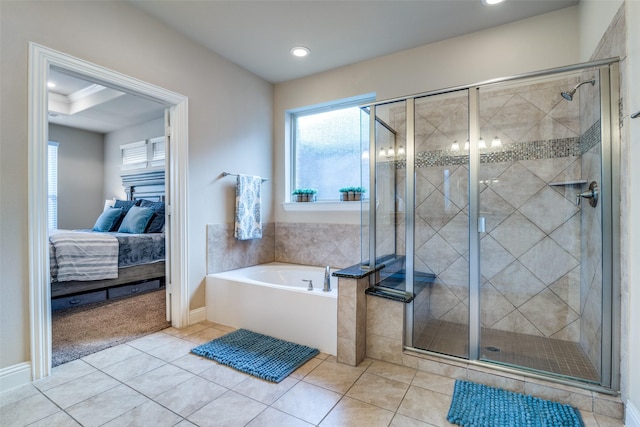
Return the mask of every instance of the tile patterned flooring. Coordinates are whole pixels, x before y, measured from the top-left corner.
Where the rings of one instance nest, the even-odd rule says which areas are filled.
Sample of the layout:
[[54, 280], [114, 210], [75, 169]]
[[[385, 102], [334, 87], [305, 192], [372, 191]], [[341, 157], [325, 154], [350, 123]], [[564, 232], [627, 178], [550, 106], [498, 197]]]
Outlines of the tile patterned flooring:
[[[350, 426], [396, 426], [450, 426], [446, 419], [454, 384], [453, 379], [406, 367], [369, 359], [355, 367], [338, 364], [335, 357], [322, 354], [311, 360], [278, 384], [263, 381], [189, 353], [193, 347], [223, 335], [234, 329], [208, 322], [202, 322], [180, 330], [171, 328], [54, 368], [51, 377], [0, 394], [0, 425], [5, 427], [22, 426], [228, 426]], [[624, 425], [620, 421], [589, 412], [581, 411], [586, 427], [618, 427]]]
[[[571, 378], [587, 380], [595, 382], [599, 381], [599, 375], [587, 356], [578, 343], [487, 328], [482, 328], [481, 337], [482, 346], [481, 353], [481, 358], [512, 366], [518, 366], [546, 372], [551, 372]], [[468, 355], [468, 346], [467, 342], [468, 332], [467, 325], [436, 320], [431, 320], [422, 323], [426, 326], [423, 331], [416, 339], [414, 343], [416, 347], [454, 356], [463, 356]], [[500, 349], [498, 351], [489, 351], [488, 348]]]

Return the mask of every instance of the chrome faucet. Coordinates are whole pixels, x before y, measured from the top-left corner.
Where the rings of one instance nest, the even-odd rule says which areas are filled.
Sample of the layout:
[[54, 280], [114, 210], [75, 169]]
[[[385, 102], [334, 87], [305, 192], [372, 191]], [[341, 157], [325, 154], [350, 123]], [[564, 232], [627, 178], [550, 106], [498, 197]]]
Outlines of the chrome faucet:
[[313, 284], [311, 279], [302, 279], [303, 282], [307, 282], [308, 284], [307, 292], [308, 291], [313, 291]]
[[324, 282], [323, 291], [326, 292], [330, 292], [331, 290], [330, 277], [331, 277], [330, 270], [330, 266], [326, 266], [325, 269]]

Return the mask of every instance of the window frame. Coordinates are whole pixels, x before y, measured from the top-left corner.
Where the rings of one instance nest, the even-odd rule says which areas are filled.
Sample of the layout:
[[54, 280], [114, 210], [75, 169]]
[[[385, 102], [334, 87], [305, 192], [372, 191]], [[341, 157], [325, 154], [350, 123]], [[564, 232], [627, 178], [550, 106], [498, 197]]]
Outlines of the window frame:
[[308, 211], [327, 210], [355, 210], [354, 206], [359, 210], [360, 208], [358, 203], [343, 203], [337, 199], [329, 199], [318, 201], [311, 203], [299, 203], [293, 202], [291, 192], [295, 189], [297, 169], [296, 160], [296, 124], [298, 118], [338, 110], [350, 108], [356, 108], [375, 101], [376, 97], [375, 93], [369, 93], [356, 96], [298, 108], [286, 111], [285, 126], [288, 132], [287, 142], [289, 154], [287, 157], [287, 181], [285, 187], [284, 201], [283, 205], [286, 210]]

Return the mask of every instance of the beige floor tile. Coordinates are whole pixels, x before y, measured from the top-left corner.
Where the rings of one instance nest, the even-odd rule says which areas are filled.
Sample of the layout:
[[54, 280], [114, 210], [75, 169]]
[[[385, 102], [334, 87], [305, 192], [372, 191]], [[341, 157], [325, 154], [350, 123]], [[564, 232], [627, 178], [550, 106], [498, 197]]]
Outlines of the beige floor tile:
[[198, 323], [181, 329], [171, 327], [162, 331], [166, 333], [172, 335], [176, 337], [182, 338], [184, 337], [200, 331], [208, 327], [202, 324]]
[[93, 354], [84, 357], [81, 359], [98, 369], [103, 369], [109, 366], [143, 353], [139, 349], [124, 344], [109, 348]]
[[271, 405], [273, 408], [277, 409], [313, 424], [318, 424], [341, 398], [341, 395], [326, 389], [300, 381], [279, 399]]
[[353, 367], [328, 361], [322, 363], [302, 380], [304, 381], [343, 394], [352, 386], [365, 370], [365, 368], [359, 367]]
[[171, 389], [188, 380], [193, 378], [194, 374], [179, 368], [170, 364], [166, 364], [158, 368], [133, 378], [126, 380], [125, 383], [134, 389], [146, 396], [152, 398], [166, 391]]
[[37, 422], [29, 425], [29, 427], [77, 427], [81, 425], [78, 423], [65, 412], [60, 411]]
[[52, 388], [64, 383], [96, 371], [96, 369], [85, 362], [81, 360], [75, 360], [64, 364], [60, 365], [52, 369], [52, 375], [34, 382], [33, 385], [42, 391]]
[[162, 332], [157, 332], [135, 340], [128, 342], [127, 344], [142, 351], [146, 352], [153, 349], [170, 343], [176, 340], [177, 338], [169, 334]]
[[212, 360], [202, 357], [190, 353], [177, 359], [170, 363], [195, 374], [199, 374], [204, 371], [213, 367], [219, 363]]
[[262, 412], [267, 406], [232, 391], [229, 391], [189, 416], [188, 420], [201, 427], [208, 427], [243, 426], [252, 420]]
[[229, 367], [217, 364], [199, 374], [200, 376], [222, 386], [230, 389], [232, 388], [249, 377], [248, 375]]
[[106, 423], [130, 410], [147, 402], [149, 400], [139, 393], [125, 385], [121, 385], [92, 397], [69, 408], [66, 411], [81, 424], [86, 427], [99, 426]]
[[601, 415], [597, 414], [593, 414], [597, 422], [599, 427], [623, 427], [624, 423], [619, 419], [615, 419], [611, 418]]
[[313, 425], [283, 412], [277, 410], [270, 407], [265, 410], [261, 413], [248, 424], [247, 427], [275, 427], [273, 426], [282, 427], [311, 427]]
[[105, 424], [104, 427], [117, 427], [126, 426], [133, 427], [137, 426], [142, 427], [148, 426], [161, 427], [171, 427], [183, 419], [167, 409], [152, 401], [149, 401], [127, 412]]
[[22, 386], [17, 387], [4, 391], [0, 395], [0, 408], [6, 405], [26, 398], [35, 395], [40, 394], [39, 390], [31, 384], [27, 384]]
[[413, 380], [412, 385], [452, 396], [455, 384], [455, 380], [451, 378], [446, 377], [422, 371], [418, 371]]
[[84, 376], [68, 382], [43, 392], [46, 396], [59, 406], [64, 409], [117, 386], [121, 383], [102, 372], [98, 371]]
[[405, 383], [410, 384], [416, 374], [417, 370], [415, 369], [386, 362], [380, 361], [373, 361], [367, 369], [367, 373], [377, 375], [389, 379]]
[[409, 385], [401, 382], [385, 378], [365, 372], [349, 390], [347, 396], [387, 410], [396, 411], [405, 395]]
[[275, 383], [267, 381], [254, 377], [249, 377], [234, 387], [233, 386], [233, 391], [263, 403], [270, 405], [280, 397], [298, 382], [298, 380], [290, 377], [286, 378], [279, 383]]
[[310, 360], [298, 368], [297, 370], [290, 374], [290, 376], [297, 379], [301, 379], [305, 377], [322, 363], [322, 359], [318, 358], [319, 357], [315, 357]]
[[413, 386], [411, 386], [408, 391], [397, 412], [402, 415], [432, 424], [438, 426], [450, 426], [451, 424], [446, 421], [446, 418], [451, 401], [451, 396]]
[[396, 414], [391, 422], [390, 427], [430, 427], [434, 424], [429, 424], [400, 414]]
[[197, 332], [184, 337], [183, 338], [188, 341], [192, 342], [197, 345], [206, 343], [216, 338], [226, 335], [228, 332], [213, 328], [208, 327]]
[[102, 371], [121, 381], [125, 381], [129, 379], [143, 374], [166, 364], [164, 361], [144, 353], [138, 355], [111, 365], [104, 369]]
[[37, 394], [8, 404], [2, 407], [0, 411], [0, 425], [5, 426], [25, 426], [29, 424], [40, 420], [61, 411], [58, 407], [42, 394]]
[[169, 362], [173, 361], [186, 355], [190, 354], [191, 349], [195, 346], [192, 342], [181, 339], [177, 339], [169, 343], [147, 351], [147, 353], [153, 356], [166, 361]]
[[228, 389], [205, 379], [198, 377], [194, 377], [169, 390], [155, 397], [154, 400], [160, 404], [184, 417], [188, 416], [228, 391]]
[[392, 412], [348, 397], [344, 397], [331, 411], [319, 425], [323, 427], [341, 427], [345, 426], [354, 427], [374, 427], [378, 426], [383, 427], [387, 427], [395, 414]]

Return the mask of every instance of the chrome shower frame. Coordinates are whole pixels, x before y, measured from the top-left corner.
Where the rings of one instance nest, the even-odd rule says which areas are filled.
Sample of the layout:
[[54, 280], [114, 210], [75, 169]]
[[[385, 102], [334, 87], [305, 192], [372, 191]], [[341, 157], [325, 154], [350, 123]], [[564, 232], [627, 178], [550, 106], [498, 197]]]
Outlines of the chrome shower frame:
[[[406, 293], [413, 295], [414, 272], [413, 263], [414, 254], [415, 194], [415, 157], [414, 153], [415, 99], [466, 90], [469, 98], [469, 141], [476, 141], [480, 138], [479, 101], [479, 90], [483, 87], [500, 83], [548, 76], [587, 69], [598, 69], [600, 82], [602, 190], [602, 228], [611, 232], [604, 232], [602, 238], [603, 263], [602, 328], [602, 360], [600, 384], [569, 380], [559, 376], [545, 375], [479, 360], [480, 340], [480, 239], [478, 222], [469, 220], [470, 269], [469, 280], [469, 358], [454, 357], [413, 347], [413, 304], [405, 304], [404, 333], [404, 349], [452, 360], [462, 360], [470, 364], [488, 367], [492, 369], [574, 386], [607, 394], [617, 394], [620, 384], [620, 207], [614, 201], [620, 200], [620, 159], [619, 102], [620, 98], [619, 77], [619, 57], [488, 80], [473, 84], [432, 91], [361, 105], [370, 108], [369, 145], [369, 177], [372, 190], [368, 208], [369, 222], [369, 260], [376, 260], [375, 194], [376, 184], [375, 155], [376, 132], [375, 119], [376, 106], [406, 100], [406, 160], [406, 210], [405, 214], [406, 274]], [[480, 201], [478, 180], [480, 164], [479, 148], [473, 142], [469, 148], [469, 218], [478, 218]]]

